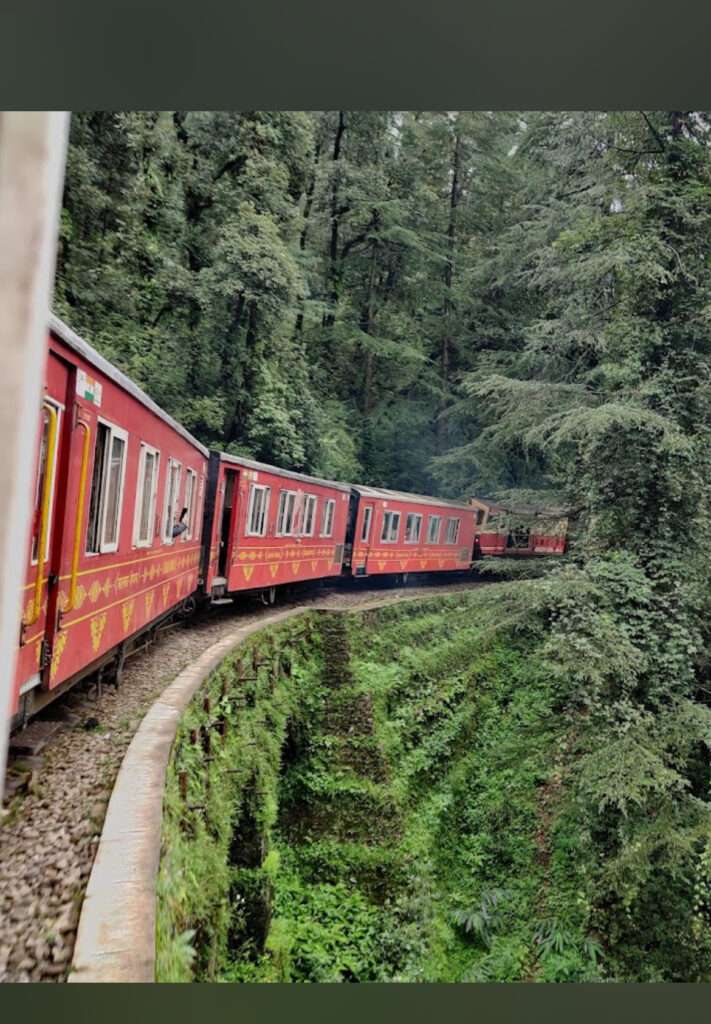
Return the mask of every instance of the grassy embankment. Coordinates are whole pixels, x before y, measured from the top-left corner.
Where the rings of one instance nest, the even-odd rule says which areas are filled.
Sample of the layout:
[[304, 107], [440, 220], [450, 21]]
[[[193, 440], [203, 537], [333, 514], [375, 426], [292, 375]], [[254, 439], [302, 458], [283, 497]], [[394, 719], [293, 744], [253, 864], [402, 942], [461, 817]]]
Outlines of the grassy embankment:
[[[360, 614], [312, 613], [257, 637], [217, 671], [183, 718], [169, 773], [159, 889], [158, 980], [331, 981], [579, 980], [597, 978], [598, 946], [584, 931], [589, 916], [580, 843], [565, 783], [571, 760], [570, 744], [532, 629], [521, 629], [512, 608], [521, 602], [522, 584], [500, 583], [463, 595], [406, 603]], [[227, 721], [224, 743], [216, 724], [206, 751], [205, 724]]]

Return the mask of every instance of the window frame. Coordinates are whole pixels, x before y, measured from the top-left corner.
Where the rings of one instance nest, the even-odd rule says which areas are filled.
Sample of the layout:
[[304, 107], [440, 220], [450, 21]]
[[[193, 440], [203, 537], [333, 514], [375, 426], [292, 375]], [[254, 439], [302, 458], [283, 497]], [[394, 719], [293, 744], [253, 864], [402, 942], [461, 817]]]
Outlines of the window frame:
[[374, 507], [373, 505], [366, 505], [364, 508], [363, 523], [362, 521], [360, 542], [365, 544], [369, 542], [373, 519]]
[[[197, 491], [198, 475], [195, 469], [191, 467], [186, 467], [186, 471], [184, 497], [184, 503], [187, 508], [187, 528], [183, 533], [180, 538], [183, 542], [193, 539], [194, 528], [195, 524], [195, 514], [197, 502]], [[187, 501], [188, 481], [192, 481], [191, 485], [190, 502]]]
[[[404, 543], [411, 544], [419, 544], [422, 531], [423, 514], [419, 513], [409, 512], [406, 514], [405, 527]], [[412, 519], [417, 521], [417, 529], [416, 536], [412, 538], [408, 538], [408, 522]]]
[[[138, 471], [134, 517], [133, 544], [135, 548], [151, 548], [155, 539], [155, 515], [159, 486], [161, 459], [161, 451], [146, 442], [141, 441], [139, 450]], [[143, 541], [140, 537], [140, 526], [142, 514], [145, 480], [145, 463], [149, 454], [155, 457], [153, 480], [153, 489], [148, 517], [149, 537]]]
[[[254, 482], [251, 482], [248, 503], [247, 517], [245, 524], [245, 536], [252, 537], [262, 537], [266, 536], [271, 495], [271, 486]], [[261, 514], [262, 522], [260, 532], [252, 530], [251, 525], [254, 510], [255, 496], [258, 491], [265, 492], [265, 500], [263, 505]]]
[[[388, 509], [384, 509], [383, 514], [383, 526], [381, 532], [381, 543], [397, 543], [398, 541], [400, 530], [401, 512], [398, 510]], [[391, 535], [386, 537], [386, 521], [389, 525], [388, 534], [393, 534], [393, 521], [395, 525], [394, 536]]]
[[[446, 545], [456, 545], [458, 542], [461, 525], [461, 517], [447, 517]], [[452, 524], [456, 524], [456, 528], [454, 538], [450, 540], [450, 531]]]
[[[176, 538], [172, 536], [172, 531], [174, 520], [174, 515], [181, 489], [183, 464], [178, 460], [170, 455], [167, 460], [164, 487], [163, 506], [161, 532], [162, 543], [171, 545], [175, 542]], [[173, 513], [168, 526], [166, 526], [169, 501], [171, 473], [172, 467], [177, 467], [178, 473], [176, 490], [174, 496], [174, 502]]]
[[[440, 542], [443, 516], [440, 514], [428, 514], [428, 524], [426, 542], [428, 544], [439, 544]], [[431, 537], [431, 529], [433, 521], [437, 523], [437, 528], [435, 536]]]
[[[281, 488], [279, 492], [279, 503], [277, 511], [276, 536], [283, 537], [290, 537], [295, 536], [295, 519], [297, 491], [284, 488]], [[288, 531], [283, 529], [282, 526], [287, 506], [289, 499], [291, 499], [291, 507], [290, 514], [291, 520]]]
[[[51, 539], [56, 486], [56, 476], [58, 464], [62, 422], [61, 417], [65, 410], [65, 406], [50, 396], [44, 396], [43, 403], [51, 404], [55, 410], [57, 416], [56, 439], [52, 470], [50, 498], [48, 513], [46, 548], [42, 564], [48, 562], [51, 545]], [[33, 506], [33, 516], [35, 515], [41, 500], [40, 479], [38, 471], [35, 478], [35, 498]], [[40, 563], [39, 552], [39, 537], [37, 537], [38, 555], [32, 558], [32, 552], [34, 547], [35, 535], [33, 534], [30, 543], [30, 566], [36, 566]], [[43, 424], [40, 439], [40, 452], [42, 435], [44, 431], [44, 409], [42, 409]], [[38, 462], [37, 471], [41, 468]]]
[[197, 539], [202, 540], [204, 504], [206, 476], [204, 472], [200, 472], [199, 477], [199, 488], [196, 509]]
[[[120, 546], [123, 505], [125, 486], [126, 469], [128, 461], [128, 452], [129, 432], [115, 424], [101, 417], [97, 417], [96, 421], [97, 427], [94, 444], [94, 458], [91, 475], [93, 482], [96, 454], [96, 441], [98, 437], [98, 425], [104, 426], [108, 431], [107, 446], [106, 450], [107, 456], [103, 469], [100, 486], [98, 522], [98, 551], [86, 551], [90, 527], [90, 521], [87, 516], [87, 526], [85, 538], [85, 555], [90, 556], [116, 552]], [[114, 437], [124, 442], [124, 451], [119, 482], [117, 505], [117, 521], [116, 538], [114, 542], [105, 542], [106, 519], [108, 508], [106, 500], [111, 461], [111, 453]], [[89, 508], [91, 507], [91, 486], [89, 492]]]
[[335, 512], [336, 500], [333, 498], [326, 498], [324, 504], [321, 526], [320, 537], [325, 538], [329, 538], [333, 536], [335, 519]]
[[[310, 537], [314, 536], [318, 505], [318, 495], [311, 493], [305, 493], [304, 496], [302, 512], [302, 523], [301, 536]], [[311, 505], [313, 506], [311, 518], [311, 528], [307, 531], [305, 527], [308, 515], [308, 510]]]

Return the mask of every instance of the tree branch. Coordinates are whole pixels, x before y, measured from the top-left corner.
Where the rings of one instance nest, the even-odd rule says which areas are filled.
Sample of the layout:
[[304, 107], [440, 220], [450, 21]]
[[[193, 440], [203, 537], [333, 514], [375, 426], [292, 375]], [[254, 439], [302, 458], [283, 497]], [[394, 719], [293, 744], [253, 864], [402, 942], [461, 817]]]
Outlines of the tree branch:
[[227, 161], [223, 166], [213, 177], [213, 183], [217, 181], [226, 173], [234, 169], [242, 170], [246, 162], [246, 156], [243, 154]]
[[660, 147], [659, 152], [666, 152], [666, 145], [663, 139], [644, 111], [639, 111], [647, 124], [649, 129]]

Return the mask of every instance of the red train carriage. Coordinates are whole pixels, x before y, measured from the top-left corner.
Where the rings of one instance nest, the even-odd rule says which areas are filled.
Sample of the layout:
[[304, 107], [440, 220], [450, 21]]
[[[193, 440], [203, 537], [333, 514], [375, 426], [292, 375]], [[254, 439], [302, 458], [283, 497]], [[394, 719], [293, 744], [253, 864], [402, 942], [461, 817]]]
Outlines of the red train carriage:
[[341, 575], [342, 569], [350, 493], [350, 486], [304, 475], [223, 453], [211, 453], [209, 503], [206, 519], [206, 536], [209, 529], [210, 547], [205, 552], [204, 578], [207, 592], [217, 601], [226, 593], [242, 591], [261, 591], [267, 600], [273, 601], [276, 587], [287, 583]]
[[[202, 515], [209, 452], [124, 376], [57, 318], [50, 318], [45, 393], [38, 446], [34, 517], [28, 546], [19, 653], [17, 665], [15, 711], [30, 715], [77, 679], [112, 659], [120, 664], [128, 642], [145, 627], [162, 618], [196, 590], [199, 575]], [[182, 514], [185, 528], [174, 529]]]
[[381, 489], [354, 485], [352, 489], [357, 499], [351, 558], [353, 576], [369, 576], [381, 574], [465, 570], [471, 567], [474, 538], [474, 510], [462, 503]]
[[565, 553], [568, 524], [568, 519], [562, 510], [544, 512], [532, 509], [511, 510], [484, 498], [472, 498], [471, 503], [475, 516], [475, 556], [503, 556], [552, 555]]

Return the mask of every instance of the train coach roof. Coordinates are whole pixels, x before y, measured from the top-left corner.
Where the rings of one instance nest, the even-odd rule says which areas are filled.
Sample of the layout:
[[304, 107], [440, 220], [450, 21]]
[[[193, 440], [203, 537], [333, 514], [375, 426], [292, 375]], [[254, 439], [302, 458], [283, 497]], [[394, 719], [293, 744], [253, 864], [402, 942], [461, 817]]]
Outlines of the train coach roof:
[[458, 502], [453, 500], [429, 496], [417, 495], [405, 492], [401, 492], [380, 488], [358, 485], [352, 485], [352, 489], [362, 496], [368, 498], [375, 498], [387, 500], [395, 500], [420, 504], [445, 506], [468, 511], [472, 511], [472, 507], [464, 502]]
[[227, 462], [253, 470], [269, 473], [300, 482], [328, 487], [344, 492], [350, 493], [351, 485], [324, 479], [318, 478], [266, 464], [244, 457], [222, 452], [218, 452], [221, 461]]
[[569, 516], [573, 510], [569, 507], [561, 505], [529, 504], [521, 503], [515, 506], [511, 505], [504, 505], [491, 498], [475, 495], [471, 500], [488, 507], [490, 514], [505, 513], [516, 516], [521, 516], [551, 518], [563, 518]]
[[56, 315], [50, 313], [49, 328], [61, 340], [94, 367], [142, 404], [200, 451], [204, 456], [209, 457], [209, 450], [204, 446], [180, 424], [162, 409], [140, 388], [70, 328]]

